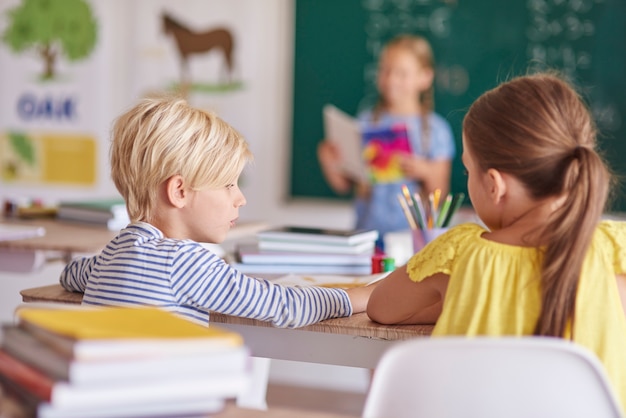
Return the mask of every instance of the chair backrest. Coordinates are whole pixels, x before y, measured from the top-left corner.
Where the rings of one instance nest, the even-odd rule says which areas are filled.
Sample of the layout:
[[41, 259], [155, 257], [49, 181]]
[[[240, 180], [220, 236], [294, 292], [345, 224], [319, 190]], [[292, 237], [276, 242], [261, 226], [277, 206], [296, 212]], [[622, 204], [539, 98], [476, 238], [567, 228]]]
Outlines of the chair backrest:
[[446, 337], [444, 338], [419, 339], [402, 342], [389, 349], [382, 357], [375, 371], [363, 414], [365, 418], [435, 417], [439, 418], [474, 417], [486, 418], [549, 417], [586, 418], [623, 417], [621, 408], [608, 382], [603, 366], [591, 352], [571, 342], [562, 339], [537, 337], [473, 338]]

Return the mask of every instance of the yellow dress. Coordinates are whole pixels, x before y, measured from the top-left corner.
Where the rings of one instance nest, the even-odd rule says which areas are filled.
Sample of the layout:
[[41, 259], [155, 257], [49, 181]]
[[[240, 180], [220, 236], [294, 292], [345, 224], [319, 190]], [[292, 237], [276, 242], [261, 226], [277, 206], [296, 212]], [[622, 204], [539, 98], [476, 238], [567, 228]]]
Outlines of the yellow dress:
[[[499, 336], [506, 335], [532, 335], [539, 313], [541, 302], [539, 277], [541, 257], [537, 248], [513, 246], [486, 240], [481, 237], [486, 230], [475, 224], [464, 224], [453, 228], [433, 241], [408, 261], [407, 271], [412, 281], [419, 281], [436, 273], [443, 273], [450, 276], [442, 313], [434, 329], [433, 335]], [[622, 308], [615, 275], [626, 273], [626, 222], [602, 221], [597, 228], [585, 260], [577, 293], [573, 341], [593, 351], [604, 365], [624, 411], [626, 411], [626, 320]]]

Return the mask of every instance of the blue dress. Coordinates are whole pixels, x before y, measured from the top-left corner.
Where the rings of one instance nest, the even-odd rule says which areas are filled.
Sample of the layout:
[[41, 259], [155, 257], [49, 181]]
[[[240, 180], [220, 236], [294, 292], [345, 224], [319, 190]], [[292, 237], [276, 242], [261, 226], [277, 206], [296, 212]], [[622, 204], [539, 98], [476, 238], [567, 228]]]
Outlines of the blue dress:
[[[356, 228], [377, 229], [380, 235], [378, 244], [382, 248], [382, 238], [387, 232], [407, 230], [409, 226], [401, 207], [397, 199], [397, 195], [402, 193], [402, 185], [406, 184], [412, 193], [419, 191], [419, 184], [409, 179], [403, 179], [399, 181], [379, 183], [372, 183], [369, 197], [357, 197], [355, 201], [356, 221]], [[374, 123], [372, 111], [365, 111], [358, 115], [359, 123], [362, 129], [370, 129], [374, 127], [390, 127], [397, 124], [402, 124], [406, 126], [409, 142], [413, 153], [432, 160], [451, 160], [455, 154], [455, 143], [450, 125], [444, 118], [435, 113], [428, 114], [430, 137], [429, 141], [422, 141], [422, 116], [393, 116], [384, 112], [378, 116], [378, 120]]]

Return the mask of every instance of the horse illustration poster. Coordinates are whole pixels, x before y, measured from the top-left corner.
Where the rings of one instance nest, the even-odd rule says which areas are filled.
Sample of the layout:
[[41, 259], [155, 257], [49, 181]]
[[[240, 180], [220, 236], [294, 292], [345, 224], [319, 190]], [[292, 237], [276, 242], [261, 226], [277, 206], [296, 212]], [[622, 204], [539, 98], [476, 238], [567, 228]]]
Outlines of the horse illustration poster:
[[100, 164], [98, 122], [105, 87], [101, 85], [103, 54], [99, 43], [100, 25], [97, 4], [103, 1], [67, 0], [60, 2], [46, 2], [35, 0], [0, 1], [0, 65], [3, 70], [0, 79], [0, 180], [4, 188], [19, 190], [28, 187], [57, 187], [61, 188], [92, 187], [98, 182], [98, 168]]
[[163, 90], [180, 90], [189, 96], [198, 95], [224, 94], [242, 89], [241, 68], [241, 49], [245, 43], [242, 26], [245, 6], [241, 4], [251, 0], [207, 0], [185, 0], [174, 2], [163, 0], [136, 0], [133, 4], [135, 8], [134, 18], [136, 31], [134, 35], [137, 62], [135, 66], [137, 73], [141, 75], [138, 88], [144, 91]]
[[251, 13], [245, 12], [255, 0], [184, 0], [173, 2], [166, 0], [137, 0], [133, 2], [135, 29], [133, 38], [135, 63], [133, 67], [136, 77], [133, 82], [135, 95], [139, 97], [154, 91], [171, 90], [182, 91], [195, 105], [205, 105], [218, 111], [224, 108], [224, 99], [242, 94], [248, 87], [246, 61], [250, 60], [247, 54], [254, 43], [254, 25]]
[[[221, 84], [215, 84], [213, 88], [232, 87], [232, 75], [234, 68], [233, 56], [234, 48], [233, 36], [229, 29], [219, 27], [213, 28], [203, 31], [194, 31], [164, 11], [161, 16], [163, 25], [163, 31], [174, 38], [178, 53], [181, 68], [180, 81], [181, 89], [187, 92], [191, 89], [197, 89], [203, 85], [199, 83], [193, 84], [190, 75], [189, 66], [189, 62], [194, 54], [206, 54], [213, 50], [215, 50], [222, 55], [222, 75], [225, 71], [225, 77], [221, 76], [219, 80]], [[211, 88], [211, 84], [204, 83], [204, 86]]]

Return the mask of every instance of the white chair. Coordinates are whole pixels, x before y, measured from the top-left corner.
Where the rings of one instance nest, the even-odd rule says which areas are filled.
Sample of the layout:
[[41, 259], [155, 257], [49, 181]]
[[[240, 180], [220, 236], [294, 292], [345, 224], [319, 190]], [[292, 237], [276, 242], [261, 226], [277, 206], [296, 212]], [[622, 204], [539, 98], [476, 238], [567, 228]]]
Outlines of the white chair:
[[586, 418], [623, 417], [619, 404], [609, 384], [602, 365], [591, 352], [566, 340], [540, 337], [472, 338], [444, 337], [446, 338], [418, 339], [399, 343], [385, 352], [375, 371], [363, 414], [363, 418], [402, 418], [406, 417], [447, 418], [488, 418], [547, 417]]

